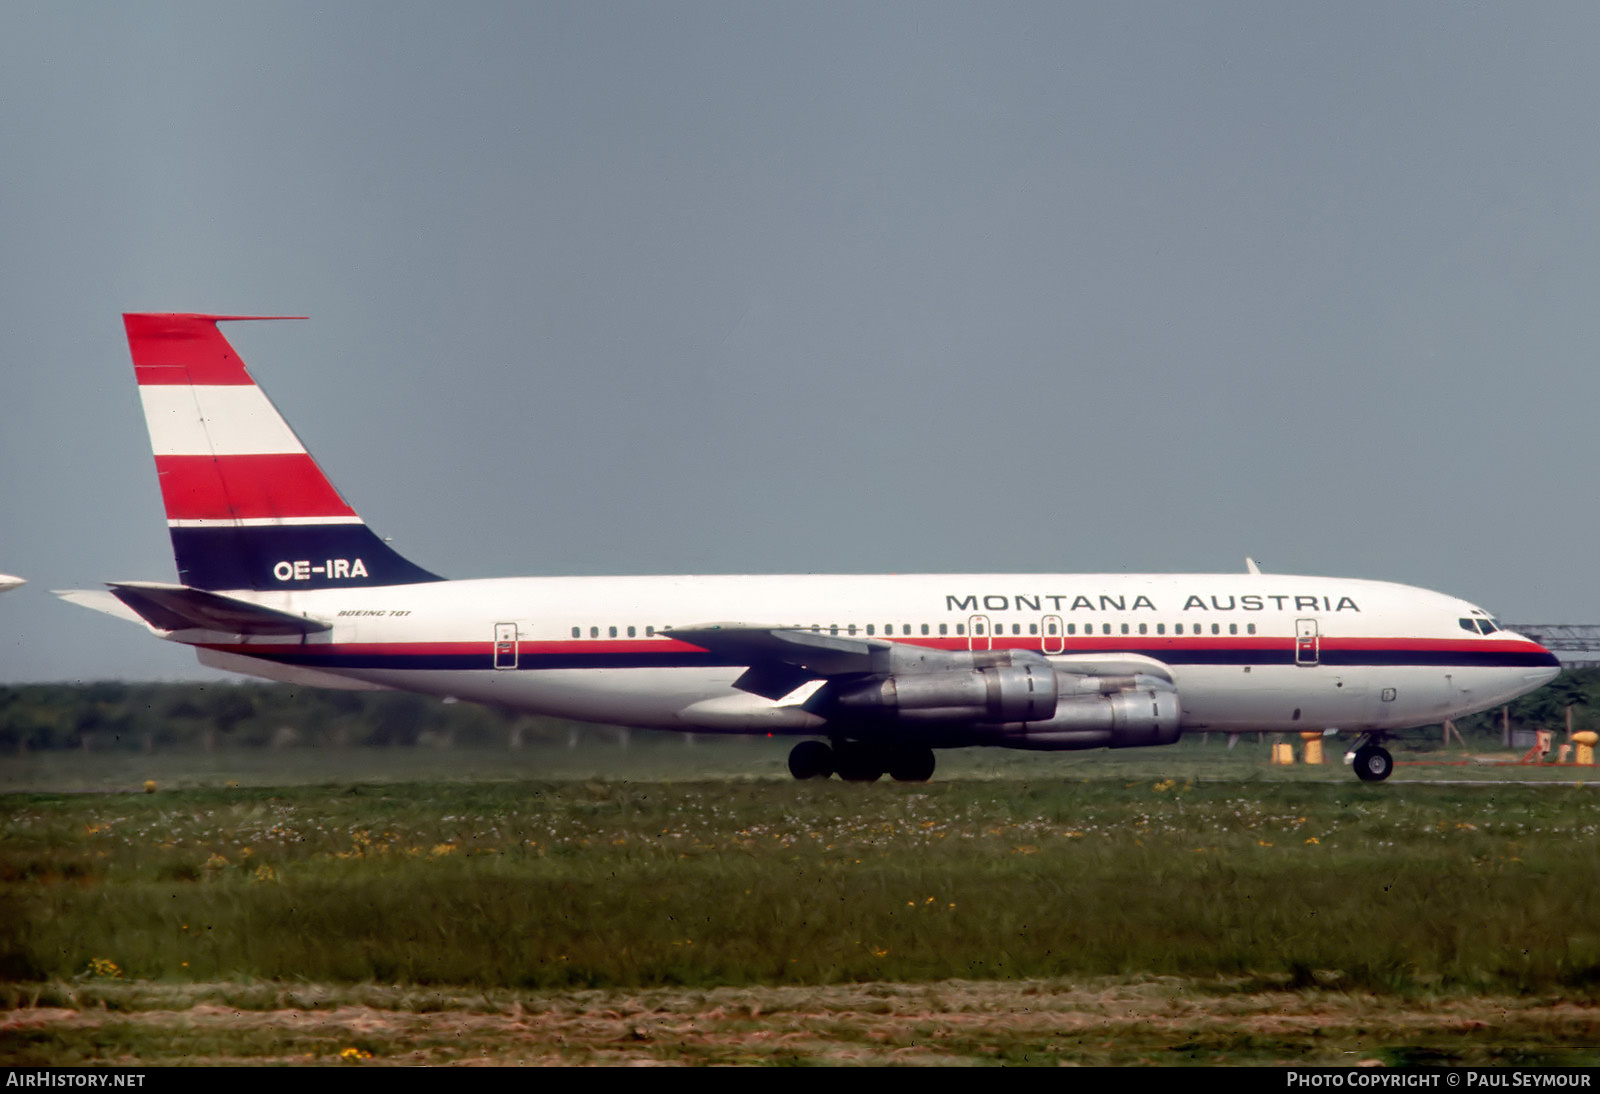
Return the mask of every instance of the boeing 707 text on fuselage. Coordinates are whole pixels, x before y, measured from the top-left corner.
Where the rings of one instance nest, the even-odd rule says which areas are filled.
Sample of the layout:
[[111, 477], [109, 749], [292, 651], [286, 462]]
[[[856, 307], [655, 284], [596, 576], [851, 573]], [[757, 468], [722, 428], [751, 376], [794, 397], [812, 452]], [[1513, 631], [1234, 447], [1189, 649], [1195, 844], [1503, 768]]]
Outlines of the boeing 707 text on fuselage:
[[342, 498], [253, 379], [216, 324], [246, 316], [131, 313], [124, 318], [177, 562], [179, 583], [117, 582], [105, 592], [64, 592], [66, 598], [144, 623], [161, 638], [195, 647], [201, 663], [272, 679], [321, 686], [398, 689], [599, 723], [664, 730], [801, 736], [789, 759], [795, 777], [925, 780], [933, 774], [935, 749], [976, 746], [1053, 750], [1171, 744], [1185, 732], [1339, 731], [1360, 736], [1354, 767], [1369, 782], [1389, 776], [1388, 734], [1486, 709], [1537, 688], [1558, 674], [1557, 658], [1465, 601], [1419, 588], [1376, 581], [1264, 574], [1044, 574], [541, 577], [447, 580], [410, 562], [377, 537]]

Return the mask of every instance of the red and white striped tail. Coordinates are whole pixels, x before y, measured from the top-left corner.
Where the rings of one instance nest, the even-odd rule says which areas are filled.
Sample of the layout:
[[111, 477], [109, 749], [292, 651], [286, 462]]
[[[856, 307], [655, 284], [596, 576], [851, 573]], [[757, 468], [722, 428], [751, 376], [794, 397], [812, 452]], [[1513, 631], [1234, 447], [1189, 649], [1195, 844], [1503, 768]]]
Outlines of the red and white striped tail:
[[254, 380], [216, 325], [219, 321], [291, 318], [184, 314], [127, 314], [124, 319], [180, 574], [184, 583], [200, 588], [303, 588], [414, 583], [439, 579], [402, 558], [369, 531], [356, 511], [346, 503]]

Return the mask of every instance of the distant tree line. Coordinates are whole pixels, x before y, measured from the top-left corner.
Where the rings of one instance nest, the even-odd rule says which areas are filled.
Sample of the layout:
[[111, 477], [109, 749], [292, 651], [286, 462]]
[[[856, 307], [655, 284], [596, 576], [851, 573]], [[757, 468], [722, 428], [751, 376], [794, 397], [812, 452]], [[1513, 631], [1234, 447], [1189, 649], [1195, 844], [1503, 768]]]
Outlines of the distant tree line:
[[463, 746], [515, 747], [540, 740], [565, 740], [573, 724], [565, 721], [399, 692], [301, 688], [289, 685], [221, 682], [198, 684], [100, 682], [87, 684], [43, 684], [0, 687], [0, 754], [52, 749], [135, 750], [147, 751], [226, 747]]
[[[292, 747], [517, 746], [543, 741], [565, 741], [575, 723], [465, 703], [455, 703], [402, 692], [322, 690], [285, 685], [245, 683], [163, 684], [105, 682], [86, 684], [41, 684], [0, 687], [0, 754], [52, 749], [137, 750], [145, 751], [227, 747]], [[1550, 685], [1509, 704], [1512, 729], [1600, 730], [1600, 669], [1567, 670]], [[1487, 746], [1500, 742], [1503, 712], [1497, 708], [1454, 723], [1467, 741]]]
[[[0, 686], [0, 753], [20, 753], [35, 749], [135, 750], [213, 749], [217, 747], [407, 747], [411, 745], [461, 745], [465, 747], [515, 747], [540, 741], [565, 741], [575, 723], [393, 691], [349, 691], [222, 681], [218, 683], [110, 683]], [[1600, 668], [1564, 671], [1552, 684], [1509, 705], [1511, 729], [1600, 729]], [[1473, 744], [1498, 744], [1503, 729], [1501, 708], [1456, 721], [1456, 728]]]

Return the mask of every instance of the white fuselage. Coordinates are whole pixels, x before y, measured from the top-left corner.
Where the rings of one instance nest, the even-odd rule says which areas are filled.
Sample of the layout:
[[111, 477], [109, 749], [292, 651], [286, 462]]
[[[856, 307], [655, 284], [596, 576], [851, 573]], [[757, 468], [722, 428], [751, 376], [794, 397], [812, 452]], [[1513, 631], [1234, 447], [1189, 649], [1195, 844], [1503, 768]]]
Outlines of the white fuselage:
[[1278, 575], [1069, 575], [964, 574], [868, 576], [696, 576], [485, 579], [299, 591], [229, 591], [228, 596], [329, 622], [333, 629], [304, 637], [247, 638], [186, 630], [170, 637], [199, 646], [207, 662], [281, 679], [330, 684], [337, 679], [459, 698], [580, 720], [659, 729], [823, 733], [792, 697], [762, 700], [732, 687], [746, 667], [661, 632], [716, 623], [793, 628], [951, 650], [1017, 649], [1062, 659], [1126, 654], [1164, 665], [1179, 693], [1183, 729], [1382, 731], [1429, 724], [1492, 707], [1547, 683], [1559, 671], [1554, 657], [1534, 642], [1488, 625], [1488, 614], [1465, 601], [1414, 587], [1374, 581]]

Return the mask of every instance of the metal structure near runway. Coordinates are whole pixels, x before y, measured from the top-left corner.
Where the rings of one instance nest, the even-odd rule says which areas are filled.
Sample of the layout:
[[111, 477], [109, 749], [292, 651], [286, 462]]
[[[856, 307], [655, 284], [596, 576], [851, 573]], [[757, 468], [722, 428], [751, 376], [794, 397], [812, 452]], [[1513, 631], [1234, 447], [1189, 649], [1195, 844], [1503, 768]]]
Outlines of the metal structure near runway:
[[1535, 641], [1556, 655], [1564, 668], [1600, 668], [1600, 624], [1510, 624], [1508, 628]]

